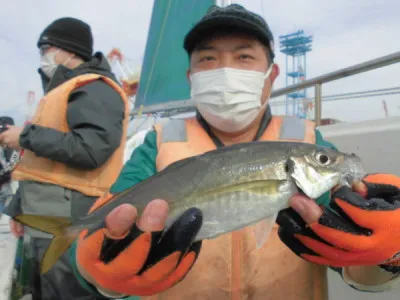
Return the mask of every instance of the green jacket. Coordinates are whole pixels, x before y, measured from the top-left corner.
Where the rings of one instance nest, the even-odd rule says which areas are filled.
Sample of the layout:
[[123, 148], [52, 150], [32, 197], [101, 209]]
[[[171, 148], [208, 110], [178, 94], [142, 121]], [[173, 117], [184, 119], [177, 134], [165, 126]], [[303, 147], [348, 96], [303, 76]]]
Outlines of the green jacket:
[[[157, 133], [153, 130], [148, 132], [143, 143], [134, 150], [129, 160], [125, 164], [117, 180], [111, 188], [110, 193], [119, 193], [152, 176], [157, 173], [156, 166], [156, 160], [158, 152], [157, 147]], [[334, 145], [323, 139], [321, 133], [317, 130], [315, 130], [316, 138], [316, 144], [335, 149]], [[87, 283], [79, 274], [75, 269], [75, 273], [82, 285], [92, 292], [98, 295], [95, 291], [92, 286]], [[329, 202], [330, 197], [329, 192], [322, 196], [316, 201], [320, 204], [325, 205]], [[71, 256], [72, 264], [76, 270], [75, 255], [75, 244], [71, 249]], [[132, 297], [128, 299], [136, 300], [141, 299], [137, 297]]]

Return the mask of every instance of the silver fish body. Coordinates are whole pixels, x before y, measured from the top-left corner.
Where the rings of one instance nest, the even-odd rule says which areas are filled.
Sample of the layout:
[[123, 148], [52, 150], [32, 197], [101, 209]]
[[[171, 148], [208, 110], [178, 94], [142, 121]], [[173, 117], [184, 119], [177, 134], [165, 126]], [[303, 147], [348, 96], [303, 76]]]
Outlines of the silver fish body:
[[254, 142], [240, 144], [211, 151], [199, 156], [188, 158], [173, 164], [154, 176], [115, 196], [112, 200], [72, 225], [80, 229], [89, 228], [102, 221], [111, 210], [125, 202], [134, 205], [140, 215], [147, 203], [154, 199], [165, 199], [169, 205], [169, 216], [165, 227], [170, 226], [184, 211], [192, 207], [198, 207], [203, 212], [203, 224], [196, 238], [198, 240], [214, 238], [222, 234], [242, 228], [277, 214], [281, 210], [287, 207], [290, 197], [299, 191], [315, 199], [336, 185], [362, 178], [365, 174], [360, 160], [357, 156], [345, 154], [334, 150], [310, 144], [287, 142]]
[[223, 234], [254, 224], [263, 219], [268, 220], [267, 225], [259, 231], [262, 239], [257, 239], [259, 245], [266, 236], [262, 231], [268, 231], [280, 210], [288, 206], [288, 201], [293, 194], [302, 192], [314, 200], [337, 185], [349, 184], [365, 176], [360, 158], [353, 154], [349, 155], [334, 150], [311, 144], [290, 142], [251, 142], [222, 148], [176, 162], [155, 175], [118, 194], [82, 218], [73, 220], [64, 217], [29, 215], [23, 213], [15, 219], [23, 224], [55, 235], [42, 260], [41, 272], [46, 273], [75, 240], [82, 230], [88, 229], [89, 235], [103, 225], [106, 217], [114, 208], [127, 203], [133, 205], [137, 208], [139, 216], [147, 204], [154, 199], [165, 199], [169, 205], [169, 216], [166, 223], [167, 228], [186, 210], [193, 207], [200, 209], [203, 215], [203, 225], [194, 240], [211, 239]]

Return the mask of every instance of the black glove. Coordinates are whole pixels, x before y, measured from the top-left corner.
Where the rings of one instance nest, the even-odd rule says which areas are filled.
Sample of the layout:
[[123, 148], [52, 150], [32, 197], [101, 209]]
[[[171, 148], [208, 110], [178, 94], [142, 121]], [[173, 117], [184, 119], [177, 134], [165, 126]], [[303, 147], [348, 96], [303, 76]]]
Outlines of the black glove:
[[76, 257], [80, 267], [105, 289], [126, 295], [148, 296], [156, 294], [168, 289], [183, 279], [193, 266], [199, 254], [202, 245], [201, 241], [192, 243], [202, 224], [202, 212], [194, 208], [186, 211], [167, 231], [157, 232], [143, 232], [135, 225], [125, 237], [118, 240], [113, 239], [104, 234], [108, 231], [103, 227], [88, 235], [87, 230], [81, 233], [77, 244]]

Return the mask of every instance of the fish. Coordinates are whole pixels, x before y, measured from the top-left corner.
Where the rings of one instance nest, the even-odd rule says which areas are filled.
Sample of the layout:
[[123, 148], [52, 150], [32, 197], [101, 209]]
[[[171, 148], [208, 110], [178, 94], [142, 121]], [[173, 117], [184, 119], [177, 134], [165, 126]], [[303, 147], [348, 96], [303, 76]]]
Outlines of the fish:
[[23, 224], [54, 235], [52, 242], [46, 251], [41, 263], [41, 272], [45, 274], [75, 240], [81, 231], [87, 229], [89, 234], [102, 227], [108, 214], [115, 208], [123, 204], [128, 203], [135, 206], [140, 216], [147, 204], [154, 199], [163, 199], [169, 203], [169, 214], [164, 228], [168, 228], [185, 210], [196, 207], [201, 211], [203, 220], [202, 225], [194, 241], [213, 239], [221, 235], [267, 220], [274, 222], [279, 211], [288, 207], [290, 198], [297, 193], [303, 194], [312, 199], [316, 199], [336, 186], [346, 185], [350, 186], [354, 182], [361, 179], [366, 175], [361, 158], [354, 154], [349, 154], [318, 145], [299, 142], [271, 141], [256, 141], [223, 147], [175, 162], [149, 178], [117, 194], [94, 210], [82, 217], [73, 219], [64, 217], [20, 214], [15, 219]]

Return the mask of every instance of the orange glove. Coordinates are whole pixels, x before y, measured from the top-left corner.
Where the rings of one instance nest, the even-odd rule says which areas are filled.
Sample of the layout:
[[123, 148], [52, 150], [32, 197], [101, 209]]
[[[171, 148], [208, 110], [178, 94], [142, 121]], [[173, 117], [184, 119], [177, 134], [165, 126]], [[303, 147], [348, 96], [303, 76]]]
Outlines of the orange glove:
[[[145, 296], [154, 295], [170, 288], [183, 279], [190, 270], [198, 257], [201, 247], [201, 241], [192, 243], [202, 224], [202, 215], [199, 209], [188, 209], [168, 230], [162, 230], [154, 232], [144, 232], [137, 225], [137, 220], [132, 228], [123, 237], [112, 237], [107, 229], [103, 226], [93, 232], [83, 231], [79, 236], [76, 253], [76, 259], [82, 274], [86, 274], [97, 286], [103, 289], [126, 295]], [[110, 196], [98, 200], [92, 209], [108, 200]]]
[[365, 177], [363, 181], [367, 188], [365, 195], [361, 195], [352, 191], [347, 187], [342, 187], [333, 194], [330, 209], [324, 209], [324, 213], [317, 223], [307, 225], [293, 210], [289, 209], [281, 213], [277, 221], [280, 226], [279, 235], [282, 241], [299, 256], [311, 262], [336, 267], [363, 265], [380, 265], [383, 269], [396, 273], [400, 272], [400, 177], [388, 174], [374, 174]]

